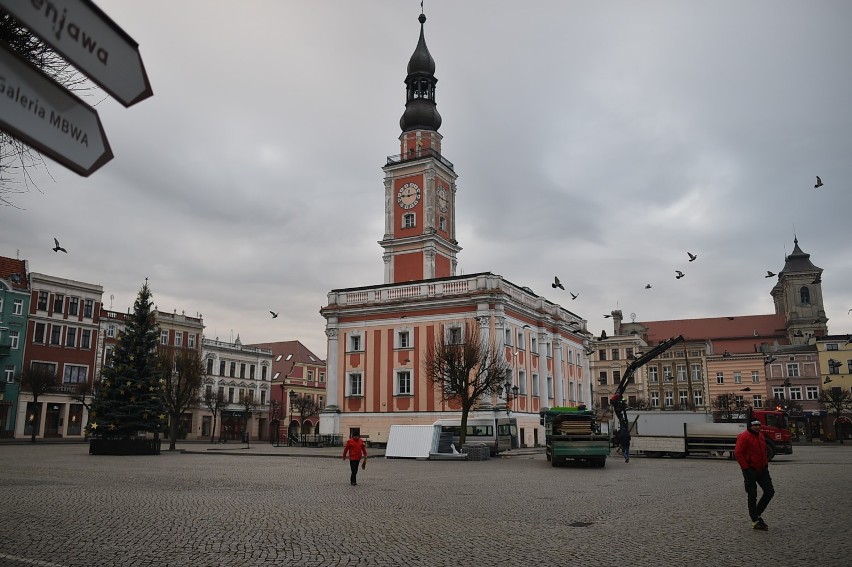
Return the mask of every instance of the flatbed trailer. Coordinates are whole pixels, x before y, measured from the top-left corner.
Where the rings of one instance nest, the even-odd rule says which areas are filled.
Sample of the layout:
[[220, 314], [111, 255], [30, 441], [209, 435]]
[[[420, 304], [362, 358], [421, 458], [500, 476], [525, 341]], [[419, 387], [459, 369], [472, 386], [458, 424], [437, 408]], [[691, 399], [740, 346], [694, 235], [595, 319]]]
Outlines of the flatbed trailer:
[[596, 425], [594, 413], [582, 407], [573, 407], [553, 408], [540, 411], [541, 423], [545, 426], [546, 440], [546, 457], [554, 468], [570, 461], [579, 462], [587, 462], [599, 467], [604, 467], [610, 451], [610, 440], [609, 435], [599, 433]]

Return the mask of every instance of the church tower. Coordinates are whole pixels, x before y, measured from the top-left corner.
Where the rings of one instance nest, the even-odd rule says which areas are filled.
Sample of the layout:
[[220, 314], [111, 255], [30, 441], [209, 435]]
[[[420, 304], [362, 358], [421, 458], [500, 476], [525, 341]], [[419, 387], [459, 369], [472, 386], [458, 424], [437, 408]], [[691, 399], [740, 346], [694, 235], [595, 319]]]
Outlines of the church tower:
[[453, 164], [441, 155], [442, 135], [437, 133], [442, 121], [435, 102], [436, 82], [435, 63], [426, 45], [424, 34], [425, 15], [421, 13], [419, 20], [421, 26], [419, 40], [407, 66], [405, 111], [400, 120], [400, 154], [388, 157], [384, 167], [385, 209], [385, 226], [384, 237], [379, 243], [384, 249], [384, 283], [388, 284], [454, 276], [456, 271], [456, 255], [461, 250], [455, 238], [455, 212], [456, 176]]
[[812, 263], [809, 254], [803, 252], [798, 244], [798, 240], [794, 238], [794, 248], [791, 254], [786, 257], [784, 268], [778, 275], [778, 281], [771, 292], [774, 301], [776, 314], [785, 315], [787, 334], [792, 344], [806, 344], [811, 337], [823, 336], [827, 334], [827, 323], [821, 287], [821, 275], [823, 270]]

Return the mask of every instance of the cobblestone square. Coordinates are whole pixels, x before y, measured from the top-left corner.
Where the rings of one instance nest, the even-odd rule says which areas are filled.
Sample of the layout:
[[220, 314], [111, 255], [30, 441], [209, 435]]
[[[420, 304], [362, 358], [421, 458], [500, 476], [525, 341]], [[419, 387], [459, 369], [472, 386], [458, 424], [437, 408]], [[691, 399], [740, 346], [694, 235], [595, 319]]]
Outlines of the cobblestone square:
[[614, 455], [603, 469], [579, 467], [552, 468], [540, 452], [476, 462], [425, 461], [373, 458], [360, 474], [358, 487], [348, 485], [349, 467], [329, 448], [304, 456], [282, 456], [260, 447], [241, 452], [207, 451], [204, 445], [191, 453], [167, 452], [155, 457], [90, 457], [86, 444], [0, 446], [0, 499], [2, 503], [0, 561], [1, 566], [262, 566], [285, 565], [325, 566], [622, 565], [848, 565], [850, 560], [852, 445], [796, 445], [794, 455], [778, 457], [770, 467], [777, 493], [765, 516], [770, 532], [750, 530], [741, 475], [735, 462], [724, 458], [655, 459], [633, 458], [629, 464]]

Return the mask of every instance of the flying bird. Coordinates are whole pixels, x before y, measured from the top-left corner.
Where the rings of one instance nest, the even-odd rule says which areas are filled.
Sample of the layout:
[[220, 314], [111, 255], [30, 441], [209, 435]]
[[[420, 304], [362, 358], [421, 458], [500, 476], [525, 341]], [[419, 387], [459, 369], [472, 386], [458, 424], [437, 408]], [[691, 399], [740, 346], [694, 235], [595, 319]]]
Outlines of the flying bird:
[[652, 287], [650, 283], [649, 283], [645, 285], [645, 289], [651, 289]]
[[605, 318], [609, 318], [613, 315], [609, 314], [604, 314], [603, 317]]
[[678, 270], [675, 270], [676, 274], [676, 279], [681, 279], [685, 275], [682, 271]]
[[849, 311], [848, 309], [847, 315], [851, 313], [852, 313], [852, 309], [850, 309]]
[[775, 361], [777, 359], [773, 356], [766, 356], [764, 360], [764, 364], [767, 365]]
[[697, 259], [697, 255], [690, 252], [687, 252], [687, 253], [689, 257], [689, 262], [691, 262]]
[[767, 270], [767, 276], [766, 274], [765, 278], [770, 278], [776, 276], [776, 274], [772, 272]]
[[561, 283], [558, 277], [554, 276], [554, 282], [550, 285], [552, 285], [552, 288], [558, 288], [563, 290], [565, 289], [563, 285]]
[[819, 284], [821, 284], [821, 278], [822, 277], [818, 276], [817, 277], [814, 281], [813, 279], [812, 285]]
[[734, 320], [734, 317], [732, 316], [728, 316], [727, 319], [730, 320]]
[[814, 188], [818, 188], [822, 186], [823, 186], [823, 184], [819, 176], [816, 176], [816, 183], [814, 186]]
[[569, 291], [569, 292], [571, 296], [572, 300], [574, 300], [578, 297], [579, 293], [575, 294]]
[[65, 248], [61, 247], [59, 243], [57, 238], [54, 238], [55, 246], [52, 250], [55, 252], [63, 251], [61, 252], [67, 253], [67, 251]]
[[272, 316], [273, 319], [278, 317], [278, 313], [274, 312], [270, 310], [269, 312]]

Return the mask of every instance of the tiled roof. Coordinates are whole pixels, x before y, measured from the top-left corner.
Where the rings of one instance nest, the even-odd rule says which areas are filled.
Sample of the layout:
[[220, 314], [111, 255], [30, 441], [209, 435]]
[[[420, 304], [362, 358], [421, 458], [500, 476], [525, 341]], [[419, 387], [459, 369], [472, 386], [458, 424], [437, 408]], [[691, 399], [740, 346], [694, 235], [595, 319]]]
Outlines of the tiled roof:
[[683, 335], [686, 340], [709, 340], [713, 342], [715, 351], [721, 352], [728, 350], [733, 353], [755, 352], [761, 344], [778, 342], [783, 344], [787, 342], [785, 316], [773, 314], [771, 315], [754, 315], [727, 317], [639, 322], [648, 329], [647, 337], [650, 342], [655, 344], [678, 335]]
[[[25, 290], [29, 289], [28, 275], [27, 270], [26, 261], [0, 256], [0, 277], [10, 283], [15, 289]], [[12, 274], [16, 274], [19, 276], [12, 279]]]
[[259, 343], [248, 346], [270, 349], [273, 354], [273, 375], [279, 372], [281, 377], [287, 376], [295, 378], [303, 378], [301, 374], [303, 367], [298, 365], [308, 365], [325, 366], [325, 360], [318, 357], [313, 353], [298, 340], [287, 341]]

